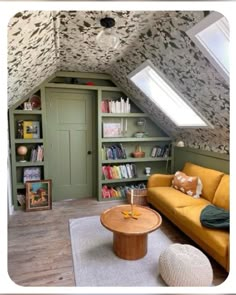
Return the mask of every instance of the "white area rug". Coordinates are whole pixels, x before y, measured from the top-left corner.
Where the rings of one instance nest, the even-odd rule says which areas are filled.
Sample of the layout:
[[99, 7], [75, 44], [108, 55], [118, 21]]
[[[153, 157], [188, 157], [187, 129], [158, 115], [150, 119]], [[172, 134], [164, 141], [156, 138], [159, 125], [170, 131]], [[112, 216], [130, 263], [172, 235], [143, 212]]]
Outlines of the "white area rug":
[[160, 229], [153, 232], [148, 235], [148, 253], [144, 258], [132, 261], [121, 259], [115, 255], [112, 248], [113, 238], [113, 233], [104, 228], [101, 224], [99, 216], [94, 216], [70, 220], [70, 229], [72, 249], [76, 286], [86, 286], [90, 287], [95, 286], [102, 286], [106, 287], [113, 286], [117, 286], [121, 287], [126, 286], [166, 286], [164, 282], [159, 275], [158, 266], [158, 261], [160, 253], [172, 243]]

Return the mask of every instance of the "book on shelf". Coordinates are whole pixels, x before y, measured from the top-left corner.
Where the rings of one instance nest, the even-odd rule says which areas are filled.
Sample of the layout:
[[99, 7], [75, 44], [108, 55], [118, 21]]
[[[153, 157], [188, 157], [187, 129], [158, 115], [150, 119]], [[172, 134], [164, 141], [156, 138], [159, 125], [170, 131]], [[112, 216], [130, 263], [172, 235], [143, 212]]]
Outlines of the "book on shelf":
[[102, 151], [102, 160], [109, 160], [126, 159], [127, 157], [126, 152], [122, 144], [118, 143], [120, 144], [115, 144], [107, 147], [103, 146]]
[[106, 198], [119, 197], [126, 198], [127, 194], [127, 192], [131, 190], [132, 189], [145, 189], [146, 187], [147, 186], [143, 183], [138, 183], [140, 184], [136, 184], [121, 186], [111, 186], [103, 185], [102, 188], [102, 198]]
[[38, 121], [23, 121], [23, 138], [26, 139], [36, 139], [40, 138], [40, 122]]
[[103, 165], [102, 168], [102, 178], [110, 180], [111, 179], [127, 179], [136, 178], [137, 176], [137, 172], [136, 165], [134, 164], [126, 164], [124, 165], [116, 165], [112, 166], [108, 165]]
[[163, 146], [155, 146], [152, 148], [150, 156], [153, 157], [169, 157], [171, 152], [171, 145], [167, 145]]
[[101, 101], [101, 112], [104, 113], [130, 113], [131, 109], [131, 107], [130, 103], [129, 98], [126, 98], [126, 100], [121, 97], [120, 100], [114, 99], [106, 99]]
[[16, 137], [19, 139], [23, 139], [23, 132], [24, 134], [23, 129], [23, 122], [25, 121], [21, 120], [18, 120], [16, 123], [17, 127], [16, 125]]
[[34, 162], [39, 161], [39, 162], [43, 161], [44, 157], [44, 149], [43, 145], [39, 145], [37, 146], [32, 148], [31, 150], [30, 161]]
[[25, 166], [23, 173], [23, 183], [27, 182], [25, 181], [40, 180], [41, 178], [41, 171], [40, 167], [28, 167], [26, 168]]

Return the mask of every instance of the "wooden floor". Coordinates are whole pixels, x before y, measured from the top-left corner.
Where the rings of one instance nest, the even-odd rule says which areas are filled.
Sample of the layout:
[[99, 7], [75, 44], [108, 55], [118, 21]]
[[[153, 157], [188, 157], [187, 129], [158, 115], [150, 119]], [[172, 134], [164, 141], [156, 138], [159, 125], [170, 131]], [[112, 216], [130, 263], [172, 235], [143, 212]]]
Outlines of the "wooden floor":
[[[71, 247], [68, 226], [68, 220], [72, 218], [76, 218], [88, 216], [99, 215], [106, 209], [121, 203], [121, 201], [110, 201], [98, 202], [93, 198], [88, 199], [74, 200], [57, 202], [53, 203], [53, 209], [49, 211], [25, 212], [18, 210], [9, 219], [8, 242], [8, 269], [10, 277], [16, 284], [24, 286], [75, 286], [72, 259]], [[162, 229], [173, 242], [193, 244], [189, 239], [166, 219], [163, 218]], [[210, 258], [213, 267], [214, 275], [214, 285], [220, 285], [227, 277], [227, 272]]]

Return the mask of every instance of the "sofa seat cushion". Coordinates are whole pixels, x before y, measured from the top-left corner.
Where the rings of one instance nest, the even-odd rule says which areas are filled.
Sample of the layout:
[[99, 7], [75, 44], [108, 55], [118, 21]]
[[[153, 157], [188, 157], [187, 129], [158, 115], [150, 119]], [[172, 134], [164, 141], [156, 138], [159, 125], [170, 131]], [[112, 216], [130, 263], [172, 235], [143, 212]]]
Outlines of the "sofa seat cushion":
[[201, 205], [189, 206], [180, 208], [176, 208], [176, 213], [181, 223], [190, 231], [195, 235], [201, 237], [201, 240], [206, 242], [209, 247], [214, 250], [214, 252], [218, 255], [222, 257], [227, 257], [228, 253], [229, 237], [229, 233], [225, 230], [213, 229], [207, 228], [201, 225], [200, 219], [200, 215], [202, 211], [205, 207], [202, 203]]
[[224, 173], [219, 171], [207, 168], [187, 162], [184, 167], [182, 171], [183, 172], [189, 176], [199, 176], [201, 180], [203, 186], [202, 193], [202, 197], [203, 197], [209, 201], [212, 202], [217, 188], [224, 174]]
[[153, 188], [148, 188], [147, 200], [152, 204], [160, 204], [161, 207], [164, 207], [170, 211], [173, 211], [170, 213], [175, 213], [175, 208], [188, 206], [201, 205], [205, 206], [211, 203], [206, 200], [202, 198], [200, 198], [196, 199], [181, 192], [171, 187], [155, 187]]
[[225, 174], [222, 178], [218, 187], [217, 188], [212, 204], [213, 203], [215, 206], [220, 207], [226, 210], [229, 210], [229, 181], [230, 183], [229, 177], [230, 176]]

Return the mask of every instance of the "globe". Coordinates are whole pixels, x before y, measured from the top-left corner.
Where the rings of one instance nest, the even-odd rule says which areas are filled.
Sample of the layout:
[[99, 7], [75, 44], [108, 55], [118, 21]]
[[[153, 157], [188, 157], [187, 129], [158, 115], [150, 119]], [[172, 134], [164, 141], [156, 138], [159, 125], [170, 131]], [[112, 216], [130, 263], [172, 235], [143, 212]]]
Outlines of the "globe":
[[17, 154], [21, 157], [20, 161], [22, 162], [26, 162], [25, 157], [26, 153], [27, 155], [28, 149], [27, 147], [22, 145], [23, 146], [19, 146], [17, 149]]

